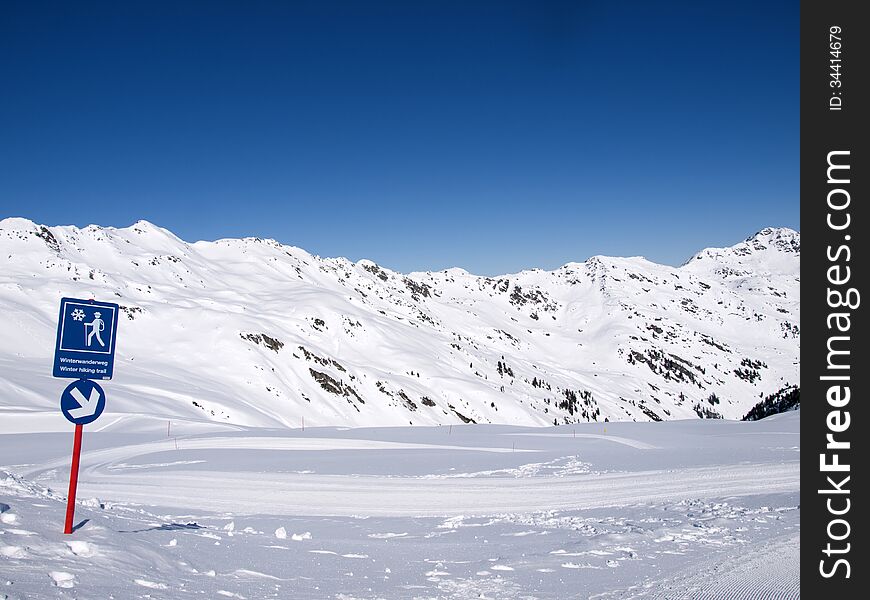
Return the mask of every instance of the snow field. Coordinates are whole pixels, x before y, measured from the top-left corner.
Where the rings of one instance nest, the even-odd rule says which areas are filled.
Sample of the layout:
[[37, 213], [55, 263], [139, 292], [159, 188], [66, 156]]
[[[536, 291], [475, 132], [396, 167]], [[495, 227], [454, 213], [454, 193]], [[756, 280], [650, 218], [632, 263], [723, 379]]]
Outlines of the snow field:
[[[595, 425], [534, 430], [509, 427], [348, 429], [324, 428], [287, 432], [215, 428], [181, 437], [178, 451], [137, 418], [117, 423], [115, 431], [86, 432], [74, 536], [62, 536], [65, 481], [71, 433], [0, 434], [0, 452], [7, 474], [0, 475], [0, 591], [11, 598], [101, 597], [132, 598], [421, 598], [587, 598], [742, 597], [799, 598], [794, 568], [799, 527], [799, 411], [754, 423], [702, 422], [608, 424], [608, 434], [594, 431]], [[776, 588], [771, 584], [780, 577], [791, 578]]]

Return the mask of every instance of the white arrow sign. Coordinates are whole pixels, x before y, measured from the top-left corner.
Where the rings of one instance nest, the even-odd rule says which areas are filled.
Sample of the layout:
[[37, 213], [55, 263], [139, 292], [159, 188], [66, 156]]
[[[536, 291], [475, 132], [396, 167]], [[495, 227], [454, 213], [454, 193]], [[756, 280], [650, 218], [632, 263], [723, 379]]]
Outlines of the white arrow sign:
[[68, 410], [69, 414], [76, 419], [91, 417], [96, 413], [101, 395], [99, 391], [95, 388], [92, 389], [87, 399], [78, 388], [73, 388], [70, 393], [81, 407]]

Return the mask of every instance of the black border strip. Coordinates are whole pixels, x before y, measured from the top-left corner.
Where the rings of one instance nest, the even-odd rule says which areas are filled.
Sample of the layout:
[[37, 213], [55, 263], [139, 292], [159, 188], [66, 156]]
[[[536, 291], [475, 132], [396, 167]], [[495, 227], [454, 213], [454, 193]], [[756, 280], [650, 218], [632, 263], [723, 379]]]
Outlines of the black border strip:
[[[862, 561], [870, 541], [866, 525], [868, 498], [856, 488], [868, 488], [867, 470], [858, 455], [868, 455], [867, 438], [868, 367], [860, 362], [867, 339], [866, 315], [870, 296], [860, 299], [848, 290], [867, 291], [863, 282], [868, 268], [867, 241], [870, 231], [867, 213], [869, 171], [867, 145], [868, 131], [860, 122], [870, 120], [870, 99], [867, 93], [870, 22], [859, 17], [859, 1], [814, 0], [801, 2], [801, 181], [802, 279], [801, 368], [802, 372], [801, 563], [801, 594], [807, 598], [866, 598], [870, 569]], [[849, 471], [824, 471], [820, 464], [821, 454], [829, 465], [835, 453], [840, 464], [849, 464]], [[837, 442], [849, 442], [849, 448], [827, 448], [829, 432]], [[837, 306], [839, 294], [855, 307]], [[828, 174], [829, 156], [832, 163], [846, 168], [835, 168]], [[850, 353], [830, 354], [829, 347]], [[832, 36], [832, 31], [842, 44], [838, 49]], [[849, 493], [834, 493], [836, 485]], [[845, 401], [846, 385], [851, 396]]]

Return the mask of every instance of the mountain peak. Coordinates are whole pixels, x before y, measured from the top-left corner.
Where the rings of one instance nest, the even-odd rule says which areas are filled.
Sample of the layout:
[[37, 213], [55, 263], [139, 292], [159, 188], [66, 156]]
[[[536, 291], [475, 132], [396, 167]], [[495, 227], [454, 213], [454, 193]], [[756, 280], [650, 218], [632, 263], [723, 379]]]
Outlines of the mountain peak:
[[784, 227], [779, 228], [771, 227], [766, 227], [748, 238], [742, 243], [751, 245], [755, 250], [764, 250], [770, 248], [776, 249], [785, 252], [793, 252], [800, 253], [800, 232]]
[[124, 228], [119, 228], [119, 230], [128, 230], [138, 234], [155, 233], [166, 235], [170, 235], [173, 237], [177, 237], [172, 232], [149, 221], [148, 220], [140, 219], [128, 227]]
[[0, 228], [5, 229], [28, 229], [36, 226], [36, 223], [26, 218], [20, 217], [7, 217], [0, 220]]
[[159, 229], [159, 227], [153, 223], [149, 221], [144, 219], [139, 219], [130, 227], [142, 229], [149, 230]]
[[717, 247], [707, 248], [696, 254], [686, 262], [683, 266], [693, 265], [699, 262], [712, 260], [717, 262], [730, 261], [745, 262], [750, 258], [767, 261], [769, 259], [778, 260], [785, 257], [794, 256], [799, 262], [800, 256], [800, 232], [784, 227], [766, 227], [739, 243], [729, 247], [721, 248]]

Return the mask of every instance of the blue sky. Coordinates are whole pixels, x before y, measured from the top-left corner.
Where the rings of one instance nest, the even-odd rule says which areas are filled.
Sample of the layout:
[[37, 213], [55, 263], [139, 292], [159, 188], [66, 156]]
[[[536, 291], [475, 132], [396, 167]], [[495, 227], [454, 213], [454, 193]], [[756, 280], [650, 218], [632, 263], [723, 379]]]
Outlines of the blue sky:
[[420, 2], [2, 2], [0, 12], [0, 216], [24, 216], [40, 223], [125, 226], [144, 217], [190, 241], [252, 235], [275, 238], [325, 256], [365, 257], [402, 271], [461, 266], [477, 273], [494, 274], [534, 267], [551, 268], [596, 254], [640, 255], [677, 265], [703, 246], [733, 244], [766, 225], [799, 228], [799, 11], [798, 2]]

